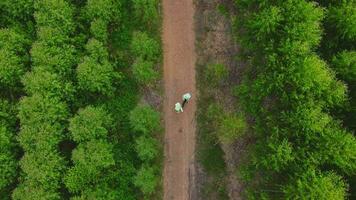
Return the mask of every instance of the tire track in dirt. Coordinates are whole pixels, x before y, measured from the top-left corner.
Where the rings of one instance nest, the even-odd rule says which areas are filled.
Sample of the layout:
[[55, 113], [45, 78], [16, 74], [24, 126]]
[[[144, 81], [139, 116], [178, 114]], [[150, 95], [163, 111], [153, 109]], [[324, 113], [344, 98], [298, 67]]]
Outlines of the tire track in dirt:
[[[164, 171], [164, 200], [185, 200], [192, 199], [195, 187], [195, 173], [194, 169], [195, 157], [194, 158], [195, 146], [196, 118], [195, 117], [196, 105], [195, 66], [196, 59], [195, 48], [194, 17], [194, 11], [193, 0], [162, 0], [163, 6], [163, 37], [164, 63], [164, 87], [165, 91], [164, 108], [165, 134], [165, 143], [164, 148], [165, 152]], [[183, 113], [175, 114], [174, 107], [174, 103], [182, 101], [182, 94], [186, 92], [192, 92], [192, 98], [185, 107]]]

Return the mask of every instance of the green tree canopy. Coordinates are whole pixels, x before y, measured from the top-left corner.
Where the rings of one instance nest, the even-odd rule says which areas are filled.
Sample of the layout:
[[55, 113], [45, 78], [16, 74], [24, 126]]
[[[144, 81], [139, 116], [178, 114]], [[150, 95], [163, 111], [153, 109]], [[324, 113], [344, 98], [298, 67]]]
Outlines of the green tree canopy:
[[150, 61], [146, 61], [141, 58], [137, 58], [132, 67], [133, 74], [136, 79], [140, 84], [145, 85], [152, 85], [154, 82], [158, 77], [158, 73], [155, 69], [154, 63]]
[[91, 141], [81, 144], [73, 151], [72, 159], [75, 165], [69, 170], [64, 180], [67, 187], [71, 192], [78, 192], [83, 190], [87, 187], [89, 187], [93, 184], [97, 183], [100, 176], [106, 175], [104, 170], [115, 165], [114, 157], [113, 152], [113, 146], [105, 141], [101, 140], [91, 140]]
[[142, 59], [155, 62], [159, 60], [160, 52], [160, 44], [154, 39], [148, 36], [146, 33], [142, 32], [137, 32], [135, 33], [134, 33], [131, 45], [131, 51], [136, 58], [141, 57]]
[[148, 134], [152, 134], [160, 129], [160, 117], [159, 113], [154, 110], [149, 106], [143, 105], [141, 105], [132, 110], [130, 114], [130, 124], [134, 131], [141, 132], [147, 135]]
[[71, 132], [74, 141], [79, 142], [88, 141], [94, 139], [99, 139], [106, 138], [109, 130], [112, 126], [113, 121], [109, 114], [102, 108], [98, 108], [89, 106], [84, 109], [79, 110], [78, 114], [71, 119], [70, 120], [70, 124], [69, 129]]
[[324, 173], [317, 172], [311, 169], [310, 169], [299, 176], [293, 177], [290, 182], [290, 183], [283, 187], [283, 191], [285, 195], [285, 199], [299, 199], [328, 200], [332, 199], [335, 200], [344, 200], [346, 197], [346, 192], [347, 186], [341, 177], [332, 172]]
[[158, 178], [155, 174], [155, 172], [154, 168], [145, 166], [143, 166], [138, 172], [135, 178], [134, 183], [136, 186], [140, 188], [144, 195], [148, 195], [152, 194], [157, 186], [158, 182]]
[[136, 138], [136, 146], [135, 146], [137, 154], [142, 161], [150, 161], [154, 159], [158, 156], [159, 151], [158, 142], [157, 140], [151, 137], [149, 137], [142, 135], [144, 136], [140, 136], [137, 140]]
[[332, 61], [332, 66], [334, 70], [335, 68], [336, 73], [343, 79], [347, 81], [355, 81], [356, 79], [356, 51], [343, 51], [335, 56]]

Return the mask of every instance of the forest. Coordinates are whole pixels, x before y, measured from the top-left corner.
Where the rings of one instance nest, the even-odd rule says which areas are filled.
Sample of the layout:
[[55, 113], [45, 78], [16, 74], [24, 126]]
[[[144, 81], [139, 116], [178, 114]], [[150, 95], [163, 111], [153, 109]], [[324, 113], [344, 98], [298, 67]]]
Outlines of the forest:
[[160, 115], [157, 107], [141, 100], [143, 92], [154, 88], [160, 75], [159, 66], [161, 55], [159, 0], [1, 0], [0, 5], [0, 167], [0, 199], [33, 200], [82, 199], [112, 200], [123, 199], [153, 199], [161, 190], [161, 178]]
[[[197, 199], [306, 200], [339, 200], [356, 199], [356, 0], [173, 0], [0, 0], [0, 200], [124, 200], [145, 199], [156, 200], [168, 198], [166, 179], [174, 190], [177, 199], [197, 191]], [[195, 86], [199, 92], [193, 93], [184, 113], [177, 113], [165, 102], [176, 101], [182, 89], [195, 91]], [[181, 27], [187, 35], [166, 29], [182, 24], [195, 26], [193, 31], [188, 27]], [[170, 120], [178, 129], [162, 126], [166, 116], [173, 116]], [[176, 73], [180, 69], [194, 69], [196, 76], [188, 76], [188, 72]], [[184, 56], [193, 45], [197, 54]], [[167, 15], [162, 15], [164, 8], [178, 12]], [[166, 173], [166, 165], [176, 170], [172, 174]], [[185, 7], [194, 2], [195, 13]], [[171, 44], [171, 52], [167, 52], [164, 44]], [[174, 69], [170, 75], [161, 72], [167, 69]], [[174, 185], [175, 177], [181, 181], [182, 185]], [[162, 94], [163, 87], [173, 90]], [[193, 83], [187, 87], [178, 81]], [[164, 137], [164, 133], [171, 136], [171, 141]], [[170, 33], [165, 41], [161, 36]], [[187, 154], [193, 148], [195, 155]], [[170, 67], [164, 63], [176, 63]], [[234, 193], [233, 186], [240, 190]], [[177, 38], [187, 39], [180, 42]]]
[[355, 83], [356, 79], [356, 56], [355, 52], [356, 42], [356, 0], [321, 0], [317, 1], [297, 0], [235, 0], [234, 33], [238, 42], [242, 47], [244, 60], [249, 66], [245, 71], [242, 83], [234, 87], [234, 93], [240, 102], [253, 127], [253, 137], [255, 142], [250, 148], [248, 158], [245, 164], [239, 168], [238, 174], [247, 184], [246, 198], [251, 199], [332, 199], [336, 200], [349, 199], [354, 199], [356, 192], [356, 141], [355, 137], [356, 97]]

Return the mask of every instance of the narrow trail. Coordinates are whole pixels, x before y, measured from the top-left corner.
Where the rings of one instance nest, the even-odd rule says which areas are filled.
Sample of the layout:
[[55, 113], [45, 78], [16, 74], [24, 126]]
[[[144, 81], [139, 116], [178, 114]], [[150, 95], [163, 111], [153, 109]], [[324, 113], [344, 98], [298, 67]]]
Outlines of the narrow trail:
[[[195, 50], [194, 13], [193, 0], [162, 0], [163, 4], [163, 36], [164, 62], [164, 86], [165, 90], [164, 107], [165, 133], [165, 144], [164, 148], [165, 152], [164, 171], [164, 200], [187, 200], [192, 198], [193, 191], [195, 187], [194, 174], [194, 163], [196, 120], [195, 121], [196, 101], [195, 70], [196, 55]], [[182, 101], [182, 95], [186, 92], [192, 93], [192, 98], [185, 107], [183, 113], [175, 114], [174, 107], [174, 103]]]

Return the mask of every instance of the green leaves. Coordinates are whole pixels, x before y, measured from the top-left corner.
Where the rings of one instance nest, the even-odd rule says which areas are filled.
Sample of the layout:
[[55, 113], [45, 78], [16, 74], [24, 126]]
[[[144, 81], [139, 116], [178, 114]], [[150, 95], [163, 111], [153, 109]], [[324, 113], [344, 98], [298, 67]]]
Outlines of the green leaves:
[[0, 87], [8, 89], [10, 88], [12, 89], [18, 87], [20, 80], [21, 76], [25, 73], [25, 64], [27, 61], [27, 55], [26, 49], [29, 43], [25, 36], [19, 33], [12, 29], [0, 29]]
[[336, 55], [332, 60], [332, 66], [333, 68], [336, 72], [338, 76], [347, 81], [355, 81], [356, 79], [356, 51], [343, 51]]
[[133, 36], [133, 37], [131, 45], [131, 50], [133, 54], [136, 58], [141, 58], [145, 60], [152, 61], [154, 62], [159, 60], [160, 52], [160, 47], [159, 43], [152, 38], [149, 37], [146, 33], [142, 32], [136, 32]]
[[156, 187], [158, 183], [158, 178], [155, 174], [155, 170], [153, 168], [145, 166], [143, 166], [138, 172], [138, 173], [135, 178], [134, 182], [135, 186], [139, 187], [143, 194], [148, 195], [152, 194], [155, 190]]
[[155, 138], [155, 136], [160, 129], [160, 116], [158, 112], [154, 110], [149, 106], [143, 105], [138, 105], [135, 109], [131, 111], [129, 118], [130, 118], [130, 123], [133, 130], [140, 134], [136, 141], [135, 149], [139, 157], [143, 162], [141, 168], [137, 173], [134, 179], [134, 183], [136, 187], [140, 188], [144, 196], [147, 197], [152, 194], [157, 186], [158, 182], [158, 173], [159, 171], [157, 165], [155, 163], [160, 150], [158, 142]]
[[72, 158], [74, 166], [70, 168], [65, 177], [64, 181], [68, 189], [73, 193], [81, 193], [81, 195], [86, 196], [87, 192], [100, 189], [101, 184], [105, 183], [105, 177], [112, 177], [112, 172], [108, 172], [111, 168], [115, 167], [114, 152], [113, 153], [114, 148], [113, 144], [108, 141], [108, 133], [109, 129], [112, 125], [113, 121], [109, 114], [102, 108], [98, 108], [91, 106], [90, 106], [78, 111], [78, 114], [71, 119], [69, 129], [70, 130], [74, 141], [80, 144], [72, 151]]
[[337, 34], [343, 38], [351, 40], [355, 40], [356, 38], [356, 2], [354, 1], [344, 1], [338, 6], [334, 6], [330, 7], [327, 20], [330, 24], [336, 28]]
[[146, 85], [150, 86], [151, 85], [157, 80], [158, 76], [158, 72], [156, 71], [155, 70], [155, 65], [153, 62], [149, 61], [145, 61], [141, 58], [138, 58], [134, 63], [132, 67], [133, 74], [134, 76], [141, 85]]
[[89, 106], [84, 109], [79, 110], [78, 114], [70, 120], [70, 124], [69, 129], [72, 134], [73, 140], [77, 142], [82, 142], [89, 141], [95, 139], [106, 138], [108, 135], [108, 129], [112, 126], [113, 120], [107, 112], [101, 108], [97, 108]]
[[338, 200], [342, 200], [346, 198], [346, 190], [347, 186], [344, 182], [341, 177], [332, 172], [323, 173], [317, 172], [311, 169], [310, 169], [299, 176], [293, 178], [287, 186], [283, 186], [283, 191], [285, 195], [285, 199], [310, 199], [327, 200], [331, 199]]
[[99, 177], [106, 175], [105, 169], [107, 169], [115, 164], [113, 152], [113, 146], [104, 140], [93, 140], [80, 144], [73, 152], [72, 159], [74, 163], [74, 167], [69, 170], [64, 180], [66, 185], [71, 192], [76, 192], [85, 191], [86, 187], [90, 187], [100, 181]]
[[147, 106], [139, 106], [130, 112], [130, 124], [134, 131], [140, 132], [146, 135], [149, 135], [154, 133], [160, 130], [160, 116], [158, 112], [154, 111], [151, 107]]
[[[264, 198], [279, 199], [274, 193], [267, 191], [270, 189], [275, 190], [275, 186], [286, 185], [283, 189], [285, 195], [282, 199], [344, 199], [347, 186], [336, 174], [325, 172], [327, 168], [344, 175], [355, 171], [355, 150], [356, 142], [354, 136], [342, 127], [330, 112], [344, 105], [348, 100], [346, 84], [336, 79], [336, 75], [352, 78], [353, 53], [343, 53], [335, 57], [333, 61], [337, 73], [331, 70], [326, 63], [314, 51], [319, 44], [322, 34], [321, 23], [324, 16], [325, 10], [313, 2], [307, 1], [293, 0], [283, 1], [276, 1], [238, 1], [239, 12], [244, 14], [238, 15], [239, 37], [244, 43], [244, 47], [249, 57], [248, 61], [251, 65], [241, 85], [237, 87], [237, 94], [245, 111], [253, 117], [255, 134], [257, 141], [250, 159], [250, 163], [244, 167], [248, 171], [244, 174], [251, 174], [262, 179], [256, 184], [250, 184], [254, 188], [253, 195], [257, 198], [261, 198], [260, 192], [262, 190]], [[333, 15], [343, 20], [342, 14], [331, 9], [328, 15], [328, 24]], [[350, 18], [351, 10], [349, 6], [345, 11], [345, 21], [341, 23], [347, 22]], [[346, 1], [338, 3], [343, 7]]]
[[88, 0], [85, 8], [87, 16], [91, 19], [99, 18], [107, 22], [108, 22], [114, 18], [115, 17], [120, 16], [120, 12], [119, 7], [120, 9], [120, 4], [115, 0]]
[[140, 136], [137, 140], [136, 138], [136, 144], [135, 148], [138, 155], [141, 160], [147, 162], [151, 161], [157, 157], [159, 153], [158, 144], [159, 144], [157, 140], [151, 137], [146, 136], [142, 135], [144, 136]]
[[34, 16], [38, 27], [50, 27], [59, 29], [60, 32], [65, 35], [70, 33], [74, 31], [73, 13], [73, 9], [69, 3], [65, 1], [61, 0], [60, 1], [56, 0], [44, 0], [40, 1], [35, 1], [34, 6], [36, 10]]
[[101, 42], [106, 43], [108, 38], [108, 32], [107, 28], [108, 24], [107, 22], [101, 19], [96, 19], [91, 22], [90, 29], [91, 34], [92, 32], [93, 37], [100, 41], [103, 41]]
[[86, 46], [89, 55], [84, 57], [83, 61], [78, 65], [77, 70], [77, 75], [79, 86], [79, 88], [93, 93], [100, 93], [108, 96], [112, 95], [114, 91], [114, 87], [113, 85], [114, 81], [119, 80], [121, 77], [120, 73], [114, 71], [113, 67], [108, 59], [108, 54], [102, 43], [94, 39], [91, 39]]
[[67, 99], [72, 99], [74, 94], [75, 90], [73, 86], [70, 82], [64, 82], [58, 74], [52, 73], [40, 68], [38, 68], [28, 73], [23, 77], [22, 81], [25, 87], [25, 91], [30, 95], [38, 95], [49, 98], [57, 98], [63, 100]]
[[12, 134], [6, 127], [2, 126], [0, 128], [0, 188], [2, 189], [6, 187], [12, 183], [17, 174], [17, 161], [14, 156], [14, 151], [12, 138]]
[[159, 6], [159, 1], [157, 0], [135, 0], [131, 1], [133, 2], [134, 15], [136, 19], [137, 20], [141, 23], [145, 25], [149, 28], [155, 27], [158, 24], [159, 20], [159, 16], [158, 12]]
[[254, 14], [251, 20], [248, 21], [247, 24], [248, 27], [254, 34], [257, 39], [257, 41], [261, 41], [265, 42], [269, 40], [271, 35], [271, 33], [275, 33], [276, 32], [280, 22], [284, 19], [281, 13], [281, 9], [280, 8], [275, 6], [271, 6], [264, 9], [260, 12], [258, 14]]

